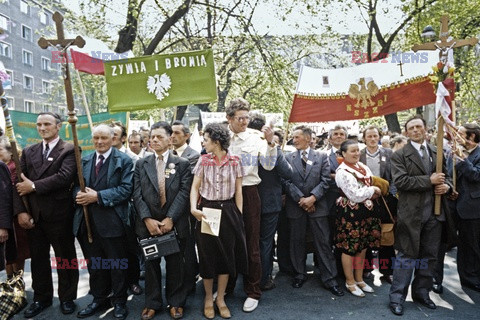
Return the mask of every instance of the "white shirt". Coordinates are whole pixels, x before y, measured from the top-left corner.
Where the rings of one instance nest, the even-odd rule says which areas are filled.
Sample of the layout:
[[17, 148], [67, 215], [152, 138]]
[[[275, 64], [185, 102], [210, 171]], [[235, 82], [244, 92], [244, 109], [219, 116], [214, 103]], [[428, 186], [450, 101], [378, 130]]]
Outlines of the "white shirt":
[[189, 145], [186, 143], [180, 147], [176, 149], [174, 149], [177, 153], [177, 154], [180, 158], [187, 147]]
[[[47, 159], [49, 155], [53, 149], [58, 143], [60, 139], [60, 138], [58, 135], [55, 139], [49, 142], [48, 141], [49, 150], [46, 156]], [[42, 155], [45, 151], [47, 142], [44, 139], [43, 141], [43, 148]]]
[[272, 147], [268, 145], [267, 141], [263, 137], [263, 133], [253, 129], [247, 128], [247, 130], [239, 133], [235, 133], [230, 130], [230, 142], [229, 153], [233, 155], [238, 155], [242, 163], [245, 175], [243, 176], [242, 183], [243, 186], [247, 186], [258, 185], [261, 181], [261, 180], [258, 174], [258, 166], [261, 165], [266, 170], [270, 171], [275, 167], [277, 156], [277, 150], [276, 146]]
[[[167, 151], [165, 151], [162, 155], [163, 157], [164, 167], [168, 161], [169, 152], [168, 148]], [[155, 160], [158, 161], [158, 156], [155, 152]]]
[[102, 155], [103, 155], [104, 159], [103, 160], [104, 163], [110, 155], [112, 151], [112, 148], [109, 149], [109, 150], [102, 154], [97, 152], [96, 153], [96, 166], [100, 161], [99, 156]]

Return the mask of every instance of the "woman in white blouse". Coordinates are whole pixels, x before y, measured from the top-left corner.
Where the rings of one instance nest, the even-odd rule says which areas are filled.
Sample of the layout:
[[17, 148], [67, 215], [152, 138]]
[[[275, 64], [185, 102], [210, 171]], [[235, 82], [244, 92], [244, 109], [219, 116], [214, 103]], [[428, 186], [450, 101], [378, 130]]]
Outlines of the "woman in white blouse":
[[342, 252], [341, 260], [346, 280], [346, 287], [354, 296], [363, 297], [365, 292], [375, 292], [370, 286], [363, 281], [363, 275], [365, 252], [368, 247], [379, 247], [381, 234], [380, 221], [376, 212], [375, 199], [381, 195], [381, 189], [372, 185], [372, 173], [367, 166], [359, 162], [360, 152], [357, 142], [350, 140], [346, 140], [341, 145], [339, 149], [344, 159], [343, 163], [337, 168], [335, 179], [337, 185], [341, 190], [342, 195], [336, 201], [337, 208], [336, 231], [335, 241], [337, 249]]

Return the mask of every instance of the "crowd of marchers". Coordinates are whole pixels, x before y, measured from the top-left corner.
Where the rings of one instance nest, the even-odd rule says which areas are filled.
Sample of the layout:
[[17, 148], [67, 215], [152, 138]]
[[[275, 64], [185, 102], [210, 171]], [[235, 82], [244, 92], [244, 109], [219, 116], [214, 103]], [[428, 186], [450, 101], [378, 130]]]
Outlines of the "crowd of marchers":
[[[63, 119], [55, 113], [43, 112], [38, 115], [36, 125], [41, 142], [19, 150], [22, 175], [18, 180], [11, 144], [4, 136], [0, 140], [0, 267], [10, 279], [21, 274], [26, 259], [31, 259], [33, 300], [24, 311], [25, 318], [34, 318], [51, 305], [53, 298], [52, 268], [57, 271], [60, 311], [64, 314], [77, 313], [78, 318], [90, 317], [112, 306], [115, 319], [124, 319], [128, 316], [127, 293], [146, 296], [140, 318], [150, 320], [164, 310], [174, 319], [184, 318], [187, 296], [195, 292], [198, 280], [202, 279], [204, 294], [203, 315], [208, 319], [233, 317], [224, 297], [234, 291], [238, 275], [242, 276], [245, 295], [243, 312], [252, 312], [258, 307], [263, 291], [275, 289], [274, 256], [281, 271], [291, 275], [293, 290], [301, 288], [307, 279], [306, 256], [313, 252], [315, 266], [323, 287], [337, 297], [347, 294], [362, 298], [373, 292], [371, 271], [377, 267], [382, 275], [381, 280], [390, 284], [389, 307], [393, 314], [402, 315], [409, 286], [414, 302], [431, 309], [437, 308], [430, 296], [431, 290], [441, 295], [445, 252], [458, 246], [457, 266], [462, 285], [480, 292], [480, 199], [480, 127], [476, 124], [463, 124], [445, 137], [442, 167], [437, 169], [437, 148], [431, 141], [425, 120], [416, 115], [405, 122], [402, 134], [382, 137], [381, 129], [373, 126], [365, 128], [359, 137], [349, 137], [346, 127], [337, 124], [326, 134], [322, 148], [315, 133], [306, 126], [296, 126], [288, 137], [272, 127], [261, 114], [250, 112], [249, 102], [237, 97], [227, 105], [225, 122], [208, 124], [202, 130], [202, 149], [199, 153], [189, 146], [190, 132], [188, 126], [178, 120], [172, 124], [162, 121], [127, 135], [126, 127], [119, 122], [97, 124], [92, 130], [94, 152], [76, 160], [74, 146], [58, 137]], [[141, 248], [138, 240], [155, 239], [173, 232], [178, 243], [176, 252], [152, 259]], [[79, 268], [88, 268], [91, 301], [86, 307], [76, 305]], [[77, 259], [74, 239], [79, 241], [85, 259]], [[209, 228], [213, 212], [219, 216], [216, 227]], [[146, 281], [143, 289], [139, 284], [140, 278]], [[49, 257], [52, 246], [56, 257]], [[83, 184], [77, 179], [80, 170]]]

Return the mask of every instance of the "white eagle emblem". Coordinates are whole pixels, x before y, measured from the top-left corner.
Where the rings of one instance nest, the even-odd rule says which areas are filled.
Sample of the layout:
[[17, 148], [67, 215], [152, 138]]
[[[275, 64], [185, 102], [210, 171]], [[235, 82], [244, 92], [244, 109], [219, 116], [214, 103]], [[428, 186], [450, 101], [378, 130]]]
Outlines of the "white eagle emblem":
[[153, 76], [149, 76], [147, 82], [147, 88], [149, 91], [149, 93], [153, 93], [155, 94], [157, 99], [161, 101], [162, 100], [167, 96], [169, 95], [168, 91], [171, 87], [171, 80], [169, 76], [165, 73], [164, 72], [161, 76], [157, 74]]

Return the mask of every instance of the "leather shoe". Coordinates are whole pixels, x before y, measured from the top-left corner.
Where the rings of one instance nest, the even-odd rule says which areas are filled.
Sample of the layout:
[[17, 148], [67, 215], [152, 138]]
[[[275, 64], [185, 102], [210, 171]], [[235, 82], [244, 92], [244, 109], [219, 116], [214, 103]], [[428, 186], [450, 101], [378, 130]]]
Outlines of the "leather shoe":
[[436, 306], [434, 302], [429, 298], [413, 298], [413, 301], [422, 305], [430, 309], [436, 309]]
[[344, 291], [337, 285], [335, 285], [331, 287], [330, 286], [329, 290], [331, 293], [337, 296], [342, 296], [344, 295]]
[[85, 318], [89, 317], [93, 315], [98, 311], [106, 307], [106, 302], [93, 302], [90, 304], [85, 308], [81, 310], [77, 313], [77, 317], [80, 318]]
[[390, 311], [394, 314], [398, 316], [402, 316], [404, 312], [402, 304], [394, 303], [390, 303], [389, 308], [390, 306]]
[[276, 286], [273, 280], [270, 276], [264, 284], [260, 286], [261, 291], [266, 291], [274, 289]]
[[143, 293], [143, 289], [137, 284], [131, 284], [130, 287], [130, 291], [135, 295], [141, 295]]
[[75, 310], [76, 308], [76, 304], [72, 301], [63, 301], [65, 302], [61, 302], [60, 305], [61, 312], [66, 315], [68, 314], [72, 314]]
[[394, 283], [393, 282], [393, 275], [384, 275], [380, 277], [380, 280], [384, 281], [390, 284]]
[[30, 305], [24, 313], [24, 317], [26, 318], [30, 318], [34, 317], [42, 312], [43, 310], [52, 305], [52, 302], [45, 302], [35, 301]]
[[305, 282], [307, 280], [301, 279], [299, 279], [295, 278], [292, 283], [292, 286], [295, 288], [301, 288]]
[[462, 286], [464, 286], [473, 290], [480, 292], [480, 284], [476, 284], [476, 285], [468, 283], [462, 283]]
[[153, 318], [154, 318], [156, 311], [154, 309], [144, 308], [141, 315], [141, 319], [144, 320], [149, 320]]
[[174, 319], [181, 319], [183, 316], [183, 307], [171, 307], [170, 310], [170, 316]]
[[113, 316], [117, 319], [122, 319], [120, 320], [126, 319], [126, 318], [128, 314], [128, 310], [125, 303], [115, 303], [114, 305]]
[[215, 317], [215, 311], [213, 305], [211, 306], [204, 305], [204, 311], [203, 313], [205, 318], [210, 319], [214, 319]]
[[442, 284], [434, 283], [432, 286], [432, 291], [438, 294], [442, 294], [443, 292], [443, 288]]

